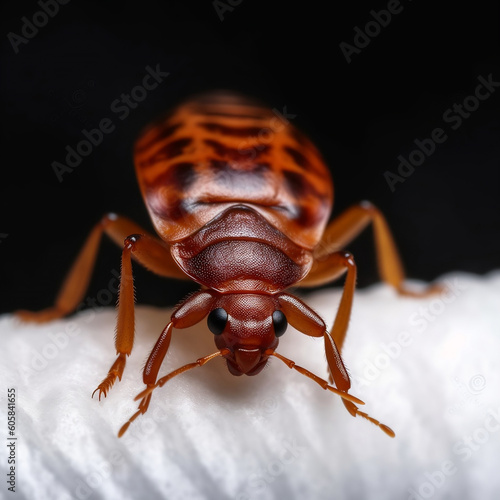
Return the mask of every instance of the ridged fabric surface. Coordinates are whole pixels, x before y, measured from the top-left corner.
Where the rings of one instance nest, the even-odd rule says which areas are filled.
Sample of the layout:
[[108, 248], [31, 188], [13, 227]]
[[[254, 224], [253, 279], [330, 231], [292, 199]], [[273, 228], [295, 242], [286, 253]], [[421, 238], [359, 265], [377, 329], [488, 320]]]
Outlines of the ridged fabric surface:
[[[9, 314], [0, 318], [2, 345], [0, 352], [0, 418], [4, 440], [7, 432], [7, 389], [16, 388], [16, 494], [10, 494], [3, 476], [0, 498], [40, 500], [169, 498], [176, 499], [374, 499], [394, 500], [495, 498], [500, 488], [498, 461], [500, 446], [500, 272], [495, 272], [483, 277], [453, 273], [436, 280], [449, 285], [445, 294], [422, 299], [398, 297], [390, 287], [380, 284], [357, 292], [343, 356], [353, 382], [352, 394], [366, 401], [363, 410], [393, 428], [397, 437], [392, 440], [369, 422], [349, 415], [338, 398], [275, 359], [256, 377], [233, 377], [220, 358], [175, 378], [154, 393], [149, 411], [136, 420], [121, 440], [116, 437], [119, 428], [136, 411], [134, 396], [143, 390], [141, 368], [172, 311], [143, 306], [137, 306], [136, 343], [122, 379], [101, 402], [90, 397], [115, 358], [113, 343], [115, 320], [114, 309], [89, 310], [66, 319], [39, 326], [21, 324]], [[159, 376], [216, 350], [211, 333], [204, 322], [193, 329], [174, 331], [171, 348]], [[319, 375], [326, 378], [326, 363], [322, 340], [309, 338], [290, 328], [280, 340], [279, 352]], [[333, 288], [301, 296], [331, 324], [340, 298], [340, 288]], [[7, 463], [6, 457], [1, 459], [3, 474]], [[2, 445], [2, 456], [10, 450]]]

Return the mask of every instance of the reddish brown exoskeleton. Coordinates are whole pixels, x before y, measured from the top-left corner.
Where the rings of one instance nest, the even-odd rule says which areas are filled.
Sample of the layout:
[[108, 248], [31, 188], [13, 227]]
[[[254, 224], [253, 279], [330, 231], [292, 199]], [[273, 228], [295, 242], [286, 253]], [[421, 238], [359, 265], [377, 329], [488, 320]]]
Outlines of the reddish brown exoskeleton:
[[[180, 106], [153, 125], [140, 136], [135, 147], [135, 164], [140, 187], [154, 226], [161, 239], [155, 238], [125, 217], [108, 214], [93, 229], [67, 277], [53, 307], [39, 312], [18, 311], [25, 320], [45, 321], [66, 315], [77, 307], [87, 287], [103, 231], [123, 248], [116, 339], [118, 357], [96, 390], [105, 396], [117, 378], [121, 379], [134, 339], [134, 298], [131, 258], [157, 274], [170, 278], [191, 279], [201, 285], [201, 290], [188, 297], [176, 308], [151, 353], [142, 374], [146, 389], [138, 395], [139, 409], [119, 431], [121, 437], [133, 420], [148, 410], [153, 390], [179, 374], [222, 355], [226, 360], [229, 371], [235, 375], [257, 375], [272, 355], [325, 388], [339, 395], [351, 416], [360, 415], [377, 425], [390, 436], [395, 436], [392, 430], [358, 409], [362, 401], [349, 394], [350, 380], [340, 354], [350, 317], [356, 278], [356, 266], [352, 255], [341, 250], [369, 224], [373, 223], [379, 267], [382, 279], [405, 295], [404, 274], [396, 248], [384, 218], [374, 206], [365, 202], [352, 207], [327, 225], [333, 202], [333, 187], [329, 172], [316, 148], [309, 139], [282, 117], [259, 104], [235, 94], [213, 92], [193, 99]], [[157, 380], [158, 373], [169, 346], [173, 328], [188, 328], [206, 317], [218, 350]], [[306, 335], [323, 338], [332, 385], [275, 351], [288, 323]], [[329, 331], [321, 317], [299, 299], [284, 290], [292, 286], [310, 287], [330, 282], [345, 274], [345, 285], [333, 328]]]

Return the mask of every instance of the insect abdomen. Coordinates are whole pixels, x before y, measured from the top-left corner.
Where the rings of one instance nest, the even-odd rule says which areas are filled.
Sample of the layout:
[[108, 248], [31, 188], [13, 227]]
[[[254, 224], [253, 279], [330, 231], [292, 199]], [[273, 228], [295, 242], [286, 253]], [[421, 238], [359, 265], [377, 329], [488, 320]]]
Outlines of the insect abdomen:
[[169, 242], [177, 241], [188, 236], [214, 218], [217, 214], [236, 203], [249, 205], [257, 210], [275, 227], [287, 234], [294, 242], [311, 249], [319, 239], [330, 212], [332, 201], [332, 187], [329, 173], [316, 149], [309, 140], [274, 112], [234, 94], [212, 93], [187, 102], [143, 133], [136, 144], [135, 160], [139, 183], [158, 233]]

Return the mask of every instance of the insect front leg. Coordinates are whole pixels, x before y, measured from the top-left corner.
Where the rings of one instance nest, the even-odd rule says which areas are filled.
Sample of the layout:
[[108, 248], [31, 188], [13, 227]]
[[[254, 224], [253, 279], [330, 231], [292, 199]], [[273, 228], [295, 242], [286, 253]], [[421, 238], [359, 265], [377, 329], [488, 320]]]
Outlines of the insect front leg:
[[[143, 380], [148, 389], [154, 387], [157, 381], [157, 377], [161, 366], [169, 348], [173, 328], [186, 328], [198, 323], [208, 314], [215, 298], [211, 293], [204, 291], [199, 291], [189, 296], [173, 313], [170, 321], [161, 334], [151, 352], [145, 365], [143, 373]], [[151, 392], [141, 400], [139, 407], [144, 409], [143, 414], [147, 409], [151, 396]]]
[[[294, 296], [283, 292], [279, 297], [279, 302], [288, 321], [294, 328], [309, 336], [324, 338], [326, 356], [331, 377], [338, 389], [347, 393], [351, 386], [350, 379], [340, 354], [345, 337], [351, 312], [356, 275], [356, 266], [351, 255], [344, 252], [340, 254], [334, 254], [330, 260], [330, 269], [336, 268], [336, 276], [346, 271], [346, 265], [348, 270], [343, 292], [332, 331], [328, 332], [326, 325], [320, 316], [302, 301]], [[338, 265], [343, 261], [344, 265]]]
[[[154, 387], [160, 367], [168, 350], [170, 344], [172, 331], [172, 322], [169, 322], [158, 339], [146, 363], [143, 374], [143, 382], [147, 385], [148, 389]], [[120, 430], [119, 437], [126, 431], [131, 422], [141, 414], [145, 413], [149, 406], [151, 399], [152, 393], [149, 393], [141, 399], [138, 410]]]
[[170, 321], [161, 334], [151, 352], [144, 368], [143, 376], [143, 380], [147, 387], [135, 398], [140, 400], [138, 409], [126, 423], [121, 428], [117, 436], [120, 437], [125, 433], [131, 423], [140, 415], [145, 413], [149, 406], [151, 399], [153, 390], [157, 387], [161, 387], [169, 380], [175, 376], [197, 366], [201, 366], [210, 360], [221, 355], [222, 351], [216, 353], [205, 357], [178, 369], [157, 381], [157, 377], [161, 366], [169, 348], [173, 328], [187, 328], [199, 322], [208, 314], [212, 307], [214, 301], [214, 297], [209, 291], [199, 291], [189, 296], [173, 313]]
[[[356, 266], [353, 256], [347, 252], [335, 252], [323, 261], [323, 272], [330, 276], [330, 280], [336, 278], [345, 273], [346, 277], [340, 303], [331, 333], [327, 329], [323, 320], [303, 302], [291, 295], [284, 293], [279, 296], [279, 302], [287, 319], [293, 327], [309, 336], [318, 337], [323, 336], [330, 377], [340, 391], [347, 394], [351, 386], [351, 382], [340, 353], [345, 339], [352, 308], [356, 279]], [[395, 436], [394, 432], [388, 427], [360, 410], [353, 401], [343, 398], [342, 400], [346, 408], [352, 416], [360, 416], [372, 422], [391, 437]]]

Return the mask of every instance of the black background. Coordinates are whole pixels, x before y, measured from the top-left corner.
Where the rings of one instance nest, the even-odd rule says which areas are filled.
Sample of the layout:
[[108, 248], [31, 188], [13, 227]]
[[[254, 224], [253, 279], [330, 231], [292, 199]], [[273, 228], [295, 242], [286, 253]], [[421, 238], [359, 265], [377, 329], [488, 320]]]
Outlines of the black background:
[[[71, 0], [16, 53], [6, 35], [11, 32], [21, 35], [24, 15], [29, 19], [42, 8], [35, 2], [11, 2], [2, 6], [1, 91], [2, 118], [0, 184], [0, 312], [23, 308], [39, 309], [51, 304], [65, 274], [88, 232], [104, 213], [112, 210], [129, 216], [147, 228], [151, 227], [136, 184], [131, 152], [135, 136], [151, 119], [192, 92], [219, 87], [236, 89], [266, 99], [272, 107], [297, 115], [293, 122], [307, 132], [318, 145], [332, 171], [336, 190], [334, 214], [365, 198], [372, 201], [386, 214], [411, 279], [433, 280], [446, 272], [459, 270], [481, 274], [500, 267], [500, 88], [454, 131], [443, 120], [443, 112], [474, 92], [480, 75], [500, 82], [499, 37], [499, 8], [497, 2], [456, 4], [438, 11], [436, 4], [401, 0], [402, 9], [348, 64], [339, 47], [340, 42], [353, 43], [355, 26], [361, 29], [373, 18], [369, 11], [386, 9], [387, 1], [336, 3], [329, 10], [324, 3], [237, 2], [220, 17], [213, 2], [103, 2]], [[79, 166], [59, 182], [50, 164], [65, 159], [67, 145], [75, 146], [83, 137], [80, 130], [93, 128], [108, 116], [117, 127]], [[427, 138], [436, 126], [445, 129], [449, 138], [392, 192], [383, 176], [385, 171], [397, 172], [397, 157], [415, 150], [414, 140]], [[194, 285], [160, 279], [135, 266], [138, 303], [173, 305]], [[110, 109], [110, 103], [142, 82], [146, 65], [171, 73], [123, 122]], [[365, 286], [378, 281], [370, 230], [350, 246], [359, 264], [359, 286]], [[108, 286], [112, 269], [119, 269], [120, 250], [105, 240], [88, 293], [89, 298]]]

